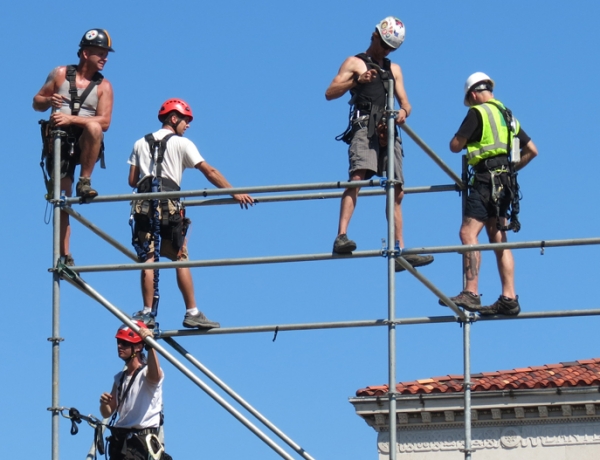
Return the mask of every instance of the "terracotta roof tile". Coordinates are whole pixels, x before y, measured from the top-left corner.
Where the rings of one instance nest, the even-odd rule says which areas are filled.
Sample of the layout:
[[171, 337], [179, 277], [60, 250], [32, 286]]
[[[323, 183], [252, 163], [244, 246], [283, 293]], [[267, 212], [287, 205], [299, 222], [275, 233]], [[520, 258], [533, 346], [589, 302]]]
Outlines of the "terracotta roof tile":
[[[534, 366], [503, 371], [487, 372], [471, 375], [472, 391], [516, 390], [521, 389], [571, 387], [595, 385], [600, 385], [600, 357], [592, 359], [540, 366]], [[464, 380], [462, 375], [448, 375], [413, 381], [401, 382], [396, 385], [396, 391], [401, 394], [459, 393], [463, 391]], [[357, 390], [357, 396], [385, 396], [388, 391], [388, 385], [379, 385]]]

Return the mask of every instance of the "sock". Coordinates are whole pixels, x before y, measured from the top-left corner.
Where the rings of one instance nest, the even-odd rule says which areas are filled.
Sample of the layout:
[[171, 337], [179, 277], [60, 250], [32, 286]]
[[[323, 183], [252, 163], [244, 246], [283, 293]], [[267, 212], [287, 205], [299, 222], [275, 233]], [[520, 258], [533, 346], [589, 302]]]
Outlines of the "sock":
[[189, 309], [186, 310], [186, 315], [193, 316], [193, 315], [197, 315], [199, 312], [198, 308], [196, 306], [195, 308]]

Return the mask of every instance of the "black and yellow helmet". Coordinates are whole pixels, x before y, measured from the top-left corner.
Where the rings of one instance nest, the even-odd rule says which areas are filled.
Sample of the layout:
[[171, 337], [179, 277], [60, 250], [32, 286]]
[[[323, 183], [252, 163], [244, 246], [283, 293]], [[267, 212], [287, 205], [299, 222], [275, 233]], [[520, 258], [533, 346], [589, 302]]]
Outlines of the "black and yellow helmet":
[[81, 48], [89, 46], [93, 46], [100, 47], [106, 49], [110, 52], [114, 52], [114, 49], [112, 47], [112, 41], [108, 32], [104, 29], [89, 29], [83, 36], [80, 42], [79, 47]]

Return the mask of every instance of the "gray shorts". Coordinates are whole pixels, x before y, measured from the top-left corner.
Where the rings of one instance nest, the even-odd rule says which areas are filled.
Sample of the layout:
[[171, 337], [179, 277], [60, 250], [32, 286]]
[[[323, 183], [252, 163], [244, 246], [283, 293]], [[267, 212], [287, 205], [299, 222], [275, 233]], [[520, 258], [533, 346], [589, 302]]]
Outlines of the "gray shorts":
[[[375, 175], [382, 177], [386, 176], [387, 162], [387, 147], [380, 148], [377, 136], [375, 134], [370, 140], [367, 136], [368, 128], [364, 127], [356, 131], [353, 137], [348, 151], [349, 157], [349, 175], [358, 170], [366, 170], [365, 180]], [[400, 137], [398, 135], [395, 140], [395, 159], [394, 163], [395, 175], [395, 179], [402, 184], [404, 183], [402, 164], [403, 151]]]

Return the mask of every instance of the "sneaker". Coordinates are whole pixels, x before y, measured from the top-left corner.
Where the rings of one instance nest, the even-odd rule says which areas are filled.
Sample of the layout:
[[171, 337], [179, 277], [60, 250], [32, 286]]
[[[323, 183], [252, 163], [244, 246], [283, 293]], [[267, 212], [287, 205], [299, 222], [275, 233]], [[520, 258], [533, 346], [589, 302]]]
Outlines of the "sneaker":
[[143, 310], [137, 312], [132, 315], [132, 319], [142, 321], [148, 328], [149, 329], [154, 329], [155, 327], [155, 319], [154, 315], [150, 312], [148, 313], [144, 313]]
[[207, 329], [218, 328], [220, 327], [220, 323], [208, 320], [203, 313], [199, 311], [197, 315], [190, 315], [186, 314], [183, 321], [183, 326], [189, 328]]
[[485, 316], [496, 315], [517, 316], [520, 312], [520, 305], [518, 301], [518, 295], [515, 299], [511, 299], [502, 295], [501, 295], [496, 302], [489, 306], [481, 307], [477, 310], [481, 316]]
[[357, 247], [355, 242], [347, 238], [347, 234], [339, 234], [336, 238], [334, 242], [333, 249], [333, 253], [338, 254], [349, 254], [353, 252]]
[[[411, 255], [401, 256], [414, 268], [419, 267], [431, 264], [434, 260], [434, 257], [431, 255], [425, 255], [425, 256], [417, 254], [409, 254]], [[406, 269], [400, 265], [398, 261], [396, 261], [395, 266], [395, 272], [401, 272]]]
[[[475, 312], [480, 311], [481, 307], [481, 297], [469, 291], [465, 290], [456, 296], [450, 298], [456, 305], [462, 307], [467, 310], [471, 312]], [[439, 304], [443, 306], [447, 306], [440, 298]]]
[[61, 262], [66, 266], [74, 266], [75, 264], [74, 260], [71, 254], [67, 254], [65, 255], [60, 257]]
[[91, 178], [81, 177], [80, 178], [76, 186], [76, 194], [77, 196], [85, 199], [92, 198], [96, 197], [99, 193], [91, 187]]

